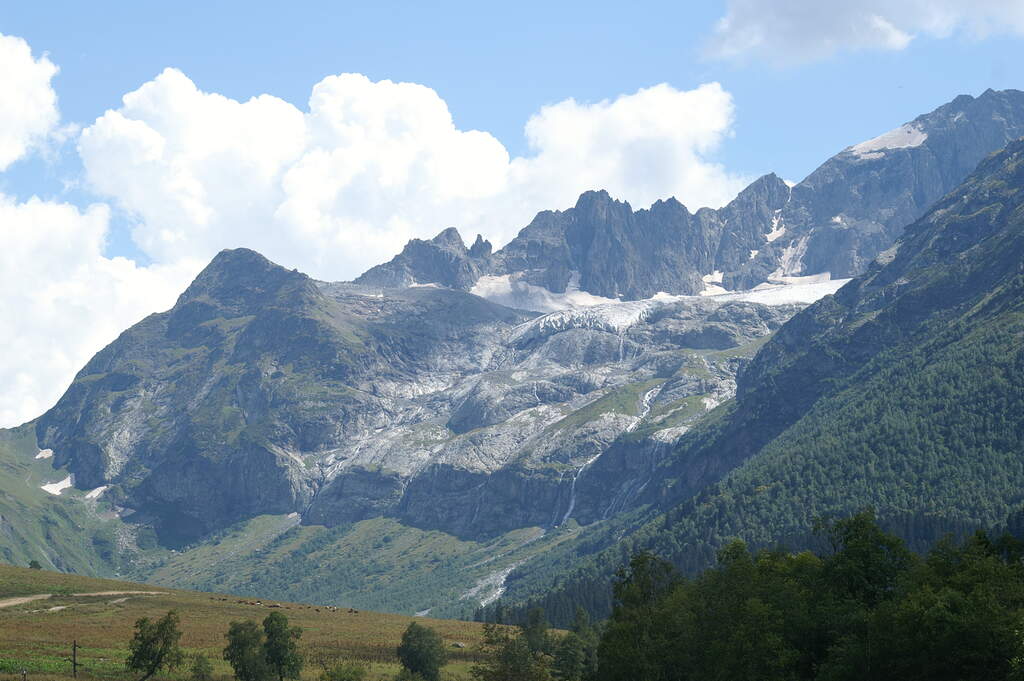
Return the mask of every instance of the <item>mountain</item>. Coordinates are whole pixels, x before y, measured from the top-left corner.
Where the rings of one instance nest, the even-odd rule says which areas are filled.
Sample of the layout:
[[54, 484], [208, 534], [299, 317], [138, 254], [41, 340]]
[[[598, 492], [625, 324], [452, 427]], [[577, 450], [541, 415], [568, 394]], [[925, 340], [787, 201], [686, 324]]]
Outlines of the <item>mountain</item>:
[[[158, 580], [164, 584], [327, 599], [403, 611], [468, 612], [501, 590], [501, 578], [514, 565], [575, 536], [579, 526], [630, 510], [667, 445], [735, 390], [735, 373], [768, 336], [805, 305], [801, 295], [820, 296], [814, 284], [716, 298], [675, 296], [594, 306], [539, 315], [503, 306], [457, 289], [434, 286], [378, 289], [354, 283], [325, 283], [275, 265], [253, 251], [238, 249], [218, 254], [167, 312], [151, 315], [125, 332], [84, 366], [58, 403], [0, 450], [0, 460], [10, 461], [12, 483], [25, 470], [26, 493], [44, 510], [59, 505], [96, 518], [96, 527], [83, 526], [79, 553], [63, 552], [11, 507], [7, 560], [37, 558], [49, 565]], [[619, 466], [607, 479], [581, 473], [608, 451]], [[393, 563], [358, 566], [351, 552], [391, 556]], [[98, 558], [87, 537], [103, 535], [118, 548]], [[367, 581], [383, 570], [389, 574], [383, 590]]]
[[964, 95], [885, 134], [842, 150], [792, 188], [772, 173], [759, 178], [719, 211], [705, 208], [692, 213], [675, 199], [657, 202], [648, 209], [634, 211], [627, 203], [614, 200], [605, 192], [586, 192], [570, 210], [541, 212], [516, 238], [496, 253], [480, 236], [468, 250], [455, 230], [450, 228], [431, 241], [412, 240], [398, 257], [365, 273], [355, 281], [370, 286], [390, 287], [432, 283], [475, 292], [488, 298], [542, 311], [565, 307], [585, 296], [636, 301], [659, 293], [697, 294], [714, 284], [729, 290], [742, 290], [789, 277], [827, 274], [837, 280], [861, 274], [870, 262], [898, 238], [904, 226], [918, 218], [938, 199], [958, 185], [984, 157], [1024, 134], [1024, 91], [987, 91], [976, 98]]
[[[739, 537], [758, 547], [784, 542], [795, 548], [812, 546], [815, 518], [842, 515], [872, 505], [884, 523], [922, 550], [947, 533], [964, 534], [979, 528], [1018, 527], [1024, 499], [1024, 268], [1024, 140], [984, 160], [970, 178], [904, 231], [902, 239], [872, 262], [867, 272], [792, 318], [764, 346], [739, 375], [736, 396], [676, 443], [674, 451], [662, 459], [648, 500], [663, 511], [625, 541], [596, 556], [573, 579], [561, 575], [564, 595], [594, 589], [593, 582], [608, 578], [608, 566], [641, 547], [655, 550], [691, 573], [706, 566], [729, 537]], [[507, 584], [512, 600], [539, 593], [537, 577], [524, 570], [511, 574]], [[554, 564], [564, 570], [568, 557], [554, 553], [529, 566], [551, 578]]]
[[460, 291], [431, 287], [392, 289], [385, 296], [353, 284], [325, 284], [277, 266], [252, 251], [238, 250], [220, 253], [167, 312], [151, 316], [124, 333], [86, 365], [57, 404], [34, 424], [39, 447], [53, 451], [53, 466], [69, 470], [78, 489], [100, 491], [111, 502], [133, 510], [135, 520], [153, 524], [162, 542], [170, 546], [191, 542], [235, 522], [261, 514], [299, 513], [306, 522], [331, 526], [385, 514], [464, 537], [492, 536], [520, 527], [549, 525], [573, 507], [583, 513], [591, 501], [572, 498], [566, 472], [578, 469], [652, 410], [677, 409], [681, 400], [722, 400], [731, 395], [736, 359], [713, 355], [750, 345], [774, 330], [799, 307], [694, 298], [665, 299], [563, 312], [536, 318]]
[[[900, 218], [924, 213], [926, 199], [962, 178], [966, 160], [1015, 130], [1024, 94], [1008, 91], [961, 98], [914, 122], [913, 129], [849, 148], [792, 189], [774, 174], [759, 179], [723, 209], [690, 211], [672, 199], [638, 212], [604, 192], [588, 192], [568, 211], [544, 212], [497, 253], [481, 237], [468, 249], [455, 229], [409, 244], [397, 257], [351, 282], [321, 282], [242, 248], [219, 253], [168, 311], [148, 316], [94, 356], [52, 409], [19, 429], [0, 431], [0, 555], [4, 560], [188, 587], [434, 615], [463, 615], [504, 595], [522, 601], [583, 565], [586, 579], [600, 579], [635, 546], [655, 545], [684, 565], [704, 565], [736, 521], [737, 508], [751, 508], [751, 540], [806, 535], [810, 501], [792, 512], [794, 489], [819, 490], [853, 472], [834, 466], [796, 474], [785, 443], [818, 417], [830, 436], [799, 436], [846, 461], [879, 448], [887, 414], [846, 408], [860, 383], [906, 404], [886, 407], [908, 418], [930, 404], [927, 386], [901, 388], [888, 367], [907, 363], [947, 394], [958, 394], [918, 364], [917, 350], [947, 332], [937, 306], [955, 301], [952, 280], [909, 299], [922, 257], [941, 258], [939, 242], [916, 236], [941, 215], [963, 213], [938, 241], [966, 245], [984, 216], [942, 203], [907, 232], [897, 251], [888, 249]], [[804, 266], [829, 256], [890, 282], [870, 303], [851, 301], [865, 277], [830, 297], [846, 280]], [[899, 517], [929, 528], [919, 539], [974, 520], [953, 509], [948, 518], [920, 520], [922, 498], [902, 495]], [[780, 464], [750, 498], [776, 501], [758, 511], [744, 494], [718, 491], [776, 459]], [[977, 521], [1008, 514], [1006, 490], [986, 488], [994, 495]], [[1011, 177], [985, 160], [979, 173], [1002, 178], [986, 190], [994, 197]], [[937, 462], [942, 453], [894, 438], [920, 461]], [[916, 415], [911, 425], [939, 443], [943, 438]], [[865, 491], [833, 506], [863, 501], [887, 508]], [[864, 365], [887, 359], [878, 376], [864, 374]], [[956, 510], [958, 492], [933, 493]], [[957, 328], [972, 329], [981, 317], [957, 318]], [[754, 264], [776, 268], [758, 276]]]

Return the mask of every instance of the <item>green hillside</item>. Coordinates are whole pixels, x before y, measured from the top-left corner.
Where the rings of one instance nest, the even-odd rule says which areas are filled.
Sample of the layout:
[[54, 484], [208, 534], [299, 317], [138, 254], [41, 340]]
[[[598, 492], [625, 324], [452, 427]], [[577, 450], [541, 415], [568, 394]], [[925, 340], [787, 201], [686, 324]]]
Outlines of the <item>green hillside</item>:
[[[650, 548], [692, 574], [708, 566], [728, 539], [738, 537], [759, 548], [779, 543], [800, 547], [812, 545], [815, 518], [848, 514], [871, 505], [881, 522], [922, 551], [946, 533], [963, 534], [979, 527], [999, 527], [1024, 506], [1024, 207], [1024, 141], [984, 161], [972, 177], [908, 230], [898, 247], [882, 255], [868, 273], [794, 317], [764, 347], [740, 378], [737, 399], [717, 410], [683, 440], [664, 468], [660, 495], [665, 513], [580, 567], [556, 593], [541, 596], [543, 582], [524, 572], [510, 577], [509, 599], [540, 598], [554, 614], [608, 579], [610, 569], [639, 548]], [[543, 560], [552, 564], [560, 558], [554, 553]], [[543, 561], [530, 569], [544, 570]]]

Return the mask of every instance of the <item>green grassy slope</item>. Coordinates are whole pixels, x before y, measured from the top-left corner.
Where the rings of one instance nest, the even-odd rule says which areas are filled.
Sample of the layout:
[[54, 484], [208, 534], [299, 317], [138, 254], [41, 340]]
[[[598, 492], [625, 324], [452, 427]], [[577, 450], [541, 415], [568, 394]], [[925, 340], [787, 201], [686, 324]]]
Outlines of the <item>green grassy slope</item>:
[[130, 530], [122, 524], [103, 501], [85, 499], [85, 492], [68, 488], [58, 497], [41, 490], [42, 485], [60, 481], [67, 477], [68, 472], [53, 469], [50, 459], [39, 459], [33, 423], [14, 429], [0, 431], [0, 561], [25, 566], [34, 559], [46, 568], [98, 575], [113, 575], [123, 567], [122, 562], [126, 555], [123, 549], [125, 542], [132, 542]]

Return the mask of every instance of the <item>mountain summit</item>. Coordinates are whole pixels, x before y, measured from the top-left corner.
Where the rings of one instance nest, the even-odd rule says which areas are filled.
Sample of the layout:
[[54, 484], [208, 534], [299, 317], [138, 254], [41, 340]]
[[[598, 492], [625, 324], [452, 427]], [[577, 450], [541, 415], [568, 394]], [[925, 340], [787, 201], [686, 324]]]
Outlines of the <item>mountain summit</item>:
[[[402, 254], [387, 264], [374, 267], [355, 281], [384, 288], [433, 283], [500, 299], [515, 287], [528, 292], [531, 285], [557, 295], [576, 290], [611, 300], [639, 300], [661, 293], [698, 294], [713, 284], [729, 290], [741, 290], [793, 277], [815, 275], [844, 279], [862, 273], [873, 258], [899, 238], [902, 228], [922, 215], [931, 204], [959, 184], [984, 157], [1024, 134], [1024, 91], [987, 91], [977, 98], [964, 95], [887, 133], [844, 149], [791, 189], [773, 173], [757, 179], [724, 208], [691, 211], [674, 199], [656, 202], [650, 209], [636, 210], [601, 191], [585, 192], [570, 210], [541, 212], [507, 246], [492, 254], [489, 248], [472, 253], [448, 230], [429, 242], [412, 240]], [[543, 311], [549, 309], [524, 293], [516, 299], [524, 306]], [[551, 297], [537, 291], [544, 302]]]

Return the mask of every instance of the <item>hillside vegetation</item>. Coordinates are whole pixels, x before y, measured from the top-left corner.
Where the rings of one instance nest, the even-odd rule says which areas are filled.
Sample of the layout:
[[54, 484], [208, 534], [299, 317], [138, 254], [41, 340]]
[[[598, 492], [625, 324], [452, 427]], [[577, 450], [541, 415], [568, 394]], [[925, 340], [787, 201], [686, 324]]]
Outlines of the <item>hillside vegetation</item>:
[[[962, 536], [976, 529], [1003, 527], [1024, 503], [1024, 304], [1024, 141], [984, 161], [973, 176], [907, 230], [902, 241], [861, 277], [797, 315], [769, 340], [739, 378], [736, 398], [714, 412], [684, 438], [660, 470], [661, 488], [651, 497], [667, 511], [593, 560], [584, 562], [556, 593], [546, 593], [525, 575], [511, 575], [509, 594], [514, 598], [539, 598], [549, 612], [571, 617], [571, 604], [608, 580], [611, 568], [642, 548], [654, 550], [691, 575], [712, 564], [719, 549], [736, 536], [756, 547], [811, 547], [815, 518], [844, 515], [872, 505], [884, 527], [896, 531], [914, 550], [925, 551], [947, 532]], [[545, 572], [566, 560], [556, 550], [530, 567]]]

